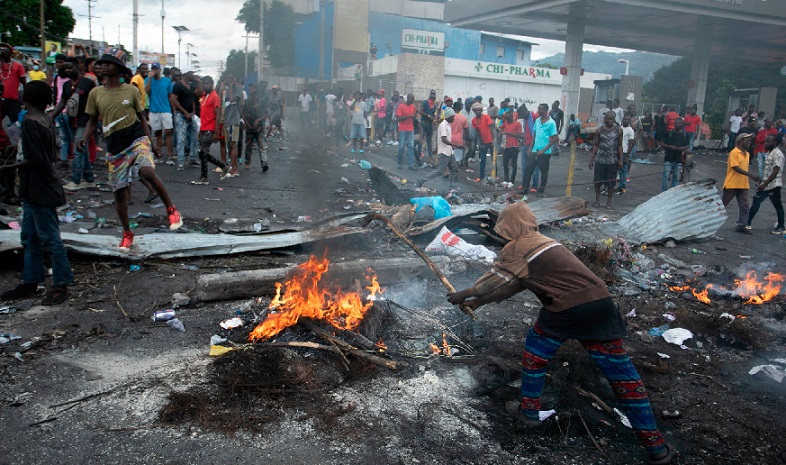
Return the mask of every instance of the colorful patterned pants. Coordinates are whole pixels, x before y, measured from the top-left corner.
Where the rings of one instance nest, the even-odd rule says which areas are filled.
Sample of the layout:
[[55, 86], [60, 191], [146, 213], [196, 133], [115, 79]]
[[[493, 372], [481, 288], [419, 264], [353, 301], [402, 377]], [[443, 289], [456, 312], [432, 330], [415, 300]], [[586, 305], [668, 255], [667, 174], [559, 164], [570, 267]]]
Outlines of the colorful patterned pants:
[[[627, 355], [621, 339], [602, 341], [585, 340], [579, 341], [605, 375], [622, 409], [630, 421], [632, 427], [650, 454], [655, 454], [665, 450], [665, 440], [657, 428], [647, 393], [638, 373]], [[536, 324], [527, 334], [522, 364], [521, 409], [530, 418], [537, 419], [541, 404], [541, 395], [545, 384], [546, 366], [566, 339], [550, 336], [544, 333]]]

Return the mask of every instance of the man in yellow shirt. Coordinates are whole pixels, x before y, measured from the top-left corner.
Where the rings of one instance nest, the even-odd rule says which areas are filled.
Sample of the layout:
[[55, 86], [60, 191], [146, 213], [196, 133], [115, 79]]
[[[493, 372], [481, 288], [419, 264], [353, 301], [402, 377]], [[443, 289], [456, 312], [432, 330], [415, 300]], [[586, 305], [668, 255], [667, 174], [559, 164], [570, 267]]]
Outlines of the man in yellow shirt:
[[753, 134], [748, 133], [738, 135], [735, 141], [735, 148], [730, 152], [727, 163], [727, 170], [723, 186], [722, 201], [724, 206], [728, 206], [732, 199], [736, 198], [739, 209], [739, 215], [736, 224], [736, 231], [751, 234], [751, 227], [747, 225], [750, 206], [750, 186], [749, 179], [760, 182], [759, 176], [748, 171], [749, 167], [749, 154], [748, 149], [751, 143]]
[[36, 62], [29, 73], [28, 73], [30, 81], [34, 81], [39, 80], [44, 81], [48, 78], [45, 72], [41, 71], [39, 66]]
[[148, 108], [147, 103], [147, 97], [145, 89], [145, 79], [148, 75], [149, 71], [148, 65], [144, 63], [140, 64], [131, 80], [131, 84], [137, 88], [140, 92], [141, 96], [141, 103], [143, 108], [146, 109]]

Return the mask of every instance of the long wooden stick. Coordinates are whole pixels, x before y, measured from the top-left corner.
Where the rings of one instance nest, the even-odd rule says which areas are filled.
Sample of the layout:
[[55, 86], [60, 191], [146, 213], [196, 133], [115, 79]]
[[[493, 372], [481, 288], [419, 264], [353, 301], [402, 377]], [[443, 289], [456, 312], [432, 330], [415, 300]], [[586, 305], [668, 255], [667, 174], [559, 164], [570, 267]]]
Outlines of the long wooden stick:
[[613, 409], [596, 395], [595, 394], [585, 390], [579, 386], [562, 381], [555, 378], [550, 374], [546, 374], [546, 377], [552, 381], [558, 384], [562, 384], [570, 387], [575, 390], [578, 394], [591, 400], [598, 404], [598, 406], [613, 418], [618, 418], [616, 414]]
[[392, 370], [396, 370], [409, 365], [404, 362], [397, 362], [379, 357], [368, 353], [356, 348], [350, 344], [332, 335], [326, 331], [311, 323], [305, 323], [306, 327], [316, 334], [330, 342], [335, 344], [354, 356], [358, 357], [377, 365], [385, 367]]
[[[443, 285], [451, 293], [457, 292], [455, 288], [440, 269], [433, 262], [419, 247], [397, 227], [393, 224], [391, 220], [383, 215], [378, 213], [371, 213], [362, 220], [362, 224], [367, 225], [373, 220], [383, 221], [390, 230], [410, 247], [428, 266], [432, 270]], [[466, 305], [462, 304], [459, 309], [476, 321], [478, 318], [474, 311]]]

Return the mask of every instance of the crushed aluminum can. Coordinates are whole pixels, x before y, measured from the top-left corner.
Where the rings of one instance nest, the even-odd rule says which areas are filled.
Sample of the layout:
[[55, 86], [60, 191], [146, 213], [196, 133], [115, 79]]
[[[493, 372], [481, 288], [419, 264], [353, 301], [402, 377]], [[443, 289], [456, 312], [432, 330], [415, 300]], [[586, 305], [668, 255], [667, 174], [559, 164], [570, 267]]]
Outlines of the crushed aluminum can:
[[152, 316], [152, 320], [156, 322], [163, 322], [168, 321], [176, 317], [176, 313], [174, 309], [167, 309], [165, 310], [159, 310], [154, 312]]

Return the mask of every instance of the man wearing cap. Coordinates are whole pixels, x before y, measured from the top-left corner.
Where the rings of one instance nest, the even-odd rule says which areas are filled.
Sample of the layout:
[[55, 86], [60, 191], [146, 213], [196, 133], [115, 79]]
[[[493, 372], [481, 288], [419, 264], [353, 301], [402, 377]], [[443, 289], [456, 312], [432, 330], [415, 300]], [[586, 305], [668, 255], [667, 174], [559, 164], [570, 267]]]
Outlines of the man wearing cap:
[[128, 215], [129, 179], [132, 166], [139, 166], [139, 176], [148, 183], [160, 197], [166, 207], [170, 230], [176, 230], [183, 225], [182, 219], [162, 182], [156, 175], [153, 154], [160, 150], [152, 145], [147, 121], [144, 116], [139, 92], [129, 84], [121, 83], [120, 78], [127, 70], [125, 63], [126, 53], [121, 49], [110, 47], [96, 64], [103, 64], [103, 72], [106, 79], [104, 85], [93, 89], [88, 96], [86, 112], [90, 117], [82, 137], [77, 143], [80, 151], [95, 132], [100, 117], [103, 127], [103, 134], [107, 144], [106, 158], [108, 171], [108, 183], [114, 194], [115, 207], [123, 229], [123, 235], [119, 248], [127, 251], [132, 247], [134, 235], [130, 227]]
[[1, 112], [2, 116], [8, 116], [12, 123], [18, 122], [18, 115], [21, 108], [21, 104], [19, 100], [19, 84], [26, 84], [26, 73], [23, 65], [10, 59], [13, 51], [13, 47], [6, 43], [0, 42], [0, 94], [2, 95]]
[[169, 78], [162, 75], [161, 65], [158, 63], [153, 63], [151, 67], [151, 74], [145, 80], [145, 91], [150, 100], [149, 101], [150, 128], [156, 135], [156, 148], [162, 149], [162, 136], [166, 144], [168, 154], [166, 164], [171, 165], [175, 165], [173, 158], [173, 145], [172, 138], [173, 120], [169, 96], [172, 90], [172, 82]]
[[451, 124], [454, 120], [455, 116], [455, 112], [452, 108], [448, 108], [443, 111], [445, 119], [439, 124], [438, 129], [437, 150], [438, 148], [438, 164], [436, 168], [424, 177], [419, 179], [417, 183], [417, 187], [422, 187], [425, 182], [441, 175], [447, 170], [449, 170], [449, 188], [454, 190], [457, 177], [457, 164], [453, 154], [453, 148], [463, 148], [463, 145], [453, 142], [452, 137]]
[[759, 183], [762, 179], [756, 174], [749, 172], [749, 148], [753, 139], [753, 133], [739, 133], [736, 139], [734, 149], [730, 152], [727, 162], [727, 170], [723, 185], [722, 200], [724, 206], [728, 206], [732, 199], [737, 199], [739, 214], [735, 226], [736, 231], [751, 234], [751, 228], [748, 224], [750, 205], [750, 185], [749, 178]]

